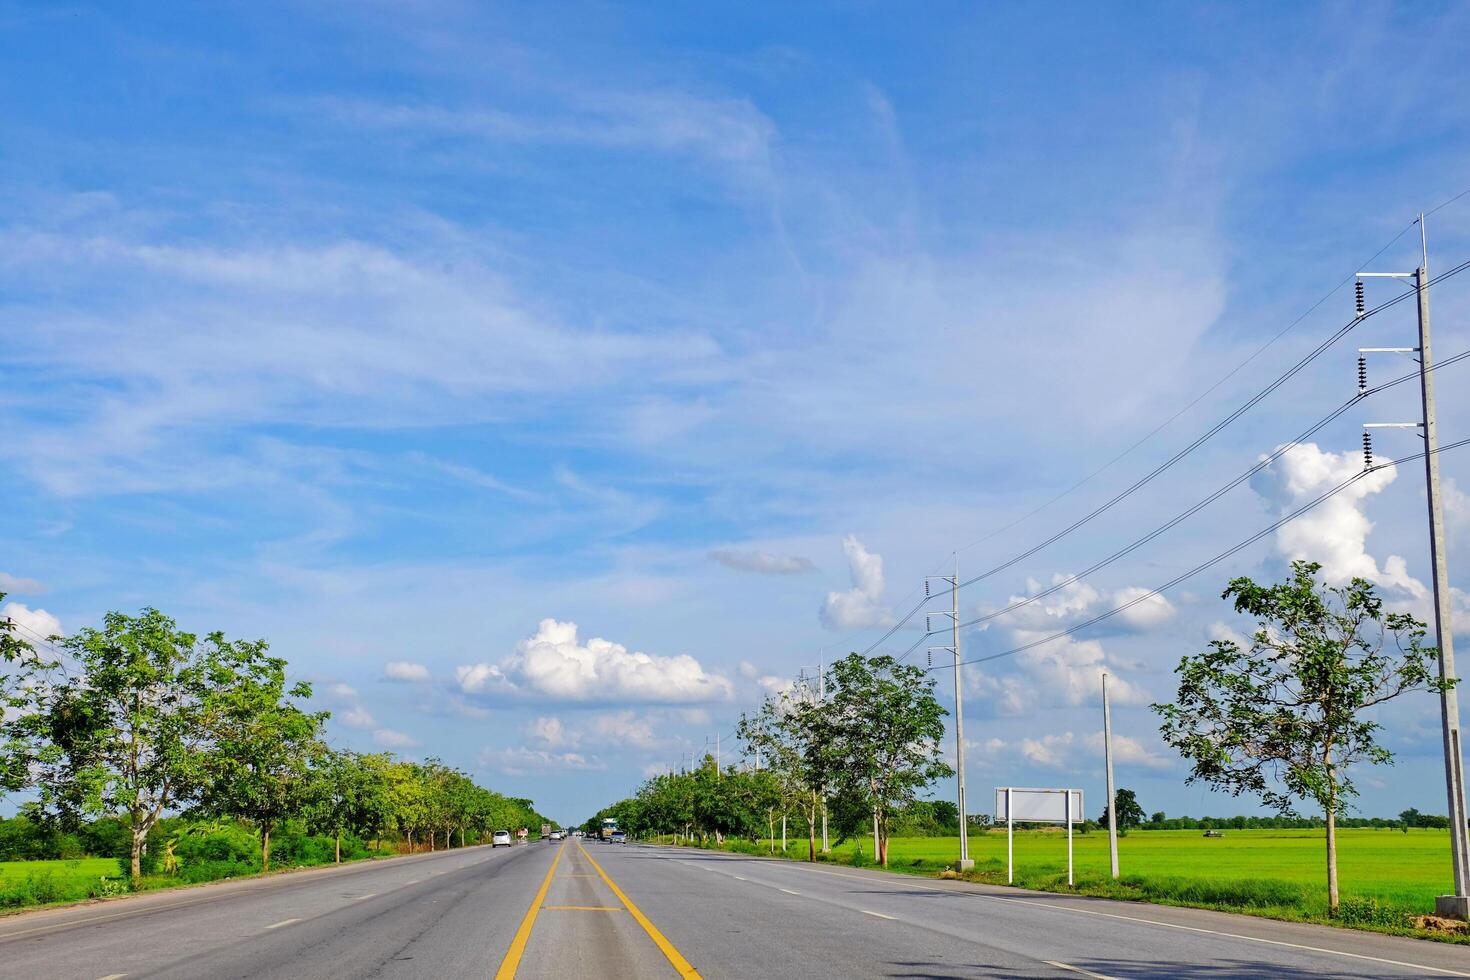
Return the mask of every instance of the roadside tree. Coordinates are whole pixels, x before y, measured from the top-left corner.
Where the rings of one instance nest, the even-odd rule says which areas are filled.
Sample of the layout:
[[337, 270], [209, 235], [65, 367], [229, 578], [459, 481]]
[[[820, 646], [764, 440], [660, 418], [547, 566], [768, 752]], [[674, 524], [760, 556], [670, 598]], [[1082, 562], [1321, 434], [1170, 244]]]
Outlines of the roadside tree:
[[208, 685], [194, 634], [184, 632], [158, 610], [146, 607], [137, 617], [108, 612], [100, 629], [86, 628], [59, 642], [69, 665], [51, 664], [37, 669], [29, 689], [28, 704], [16, 707], [6, 726], [9, 758], [23, 758], [28, 769], [26, 781], [37, 789], [36, 810], [71, 823], [89, 815], [126, 814], [130, 833], [129, 876], [135, 885], [141, 876], [143, 851], [150, 831], [167, 810], [192, 803], [205, 783], [204, 751], [210, 739], [202, 705]]
[[916, 800], [918, 793], [937, 780], [954, 774], [952, 768], [940, 758], [946, 712], [934, 696], [935, 681], [920, 667], [903, 664], [889, 655], [867, 658], [855, 652], [831, 665], [828, 673], [826, 702], [813, 706], [812, 741], [820, 747], [820, 783], [830, 786], [846, 814], [859, 810], [871, 814], [877, 828], [879, 863], [888, 864], [888, 842], [893, 815]]
[[[1121, 832], [1144, 825], [1146, 815], [1144, 810], [1138, 802], [1134, 791], [1124, 788], [1117, 788], [1115, 795], [1117, 810], [1117, 826]], [[1105, 806], [1098, 822], [1100, 826], [1106, 827], [1108, 823], [1109, 809]]]
[[1355, 578], [1345, 586], [1329, 587], [1318, 580], [1319, 563], [1296, 561], [1289, 581], [1264, 587], [1243, 576], [1232, 581], [1223, 594], [1239, 612], [1257, 618], [1258, 626], [1248, 650], [1231, 640], [1214, 640], [1206, 652], [1182, 658], [1176, 670], [1180, 680], [1175, 702], [1152, 705], [1161, 718], [1164, 739], [1193, 764], [1188, 782], [1203, 782], [1236, 795], [1252, 793], [1286, 816], [1292, 814], [1297, 800], [1312, 800], [1325, 814], [1329, 909], [1335, 915], [1339, 904], [1336, 819], [1357, 793], [1348, 771], [1353, 765], [1391, 763], [1393, 753], [1378, 743], [1379, 724], [1366, 715], [1367, 709], [1414, 690], [1440, 691], [1444, 685], [1435, 675], [1437, 649], [1424, 646], [1425, 625], [1406, 613], [1386, 613], [1371, 583]]
[[269, 656], [265, 641], [226, 641], [220, 634], [212, 634], [206, 659], [208, 682], [204, 714], [213, 742], [205, 759], [208, 769], [204, 807], [213, 812], [236, 816], [252, 822], [260, 831], [262, 870], [269, 871], [271, 832], [286, 819], [301, 815], [312, 801], [312, 767], [326, 752], [320, 732], [329, 712], [306, 712], [297, 702], [310, 698], [312, 688], [306, 683], [287, 684], [285, 659]]

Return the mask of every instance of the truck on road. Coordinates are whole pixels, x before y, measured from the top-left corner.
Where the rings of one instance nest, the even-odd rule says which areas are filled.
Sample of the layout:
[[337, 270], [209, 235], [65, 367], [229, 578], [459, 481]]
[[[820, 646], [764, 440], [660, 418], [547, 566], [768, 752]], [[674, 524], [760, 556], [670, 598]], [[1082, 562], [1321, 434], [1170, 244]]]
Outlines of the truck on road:
[[616, 819], [611, 818], [604, 818], [601, 822], [599, 837], [602, 842], [610, 842], [613, 834], [618, 830]]

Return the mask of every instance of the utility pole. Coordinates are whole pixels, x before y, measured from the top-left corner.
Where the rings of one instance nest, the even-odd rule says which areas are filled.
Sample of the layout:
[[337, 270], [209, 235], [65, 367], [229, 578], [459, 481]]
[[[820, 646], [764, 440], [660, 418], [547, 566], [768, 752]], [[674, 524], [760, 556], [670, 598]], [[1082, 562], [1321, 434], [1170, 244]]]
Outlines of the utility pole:
[[[929, 583], [933, 578], [950, 585], [951, 611], [934, 615], [948, 616], [951, 621], [951, 645], [929, 648], [932, 650], [947, 650], [952, 653], [954, 674], [956, 766], [957, 778], [957, 805], [959, 820], [959, 859], [956, 865], [960, 871], [974, 868], [974, 861], [969, 857], [964, 747], [960, 631], [958, 596], [959, 579], [957, 554], [953, 577], [933, 576], [925, 580], [926, 597], [929, 592]], [[934, 632], [929, 629], [926, 614], [926, 632]]]
[[1116, 799], [1112, 753], [1110, 706], [1107, 691], [1107, 673], [1101, 675], [1104, 730], [1104, 737], [1109, 841], [1111, 868], [1111, 876], [1116, 880], [1119, 876]]
[[[1421, 232], [1421, 265], [1412, 273], [1361, 273], [1358, 277], [1412, 278], [1417, 296], [1419, 373], [1421, 382], [1422, 434], [1425, 441], [1425, 465], [1435, 626], [1439, 651], [1439, 674], [1441, 681], [1449, 682], [1441, 692], [1442, 735], [1452, 854], [1454, 895], [1436, 896], [1437, 915], [1470, 920], [1470, 834], [1467, 829], [1460, 723], [1454, 659], [1450, 585], [1448, 577], [1438, 457], [1438, 438], [1433, 375], [1427, 260], [1427, 235], [1422, 212], [1418, 220]], [[1365, 434], [1365, 457], [1371, 460], [1371, 446]], [[1359, 298], [1359, 316], [1364, 312]]]
[[[828, 827], [828, 815], [825, 785], [822, 789], [821, 812], [821, 832], [822, 838], [821, 853], [831, 853]], [[816, 668], [818, 683], [818, 699], [821, 704], [825, 704], [825, 648], [822, 648]], [[809, 692], [810, 688], [807, 682], [805, 671], [808, 665], [803, 665], [800, 670], [799, 682], [804, 689]]]

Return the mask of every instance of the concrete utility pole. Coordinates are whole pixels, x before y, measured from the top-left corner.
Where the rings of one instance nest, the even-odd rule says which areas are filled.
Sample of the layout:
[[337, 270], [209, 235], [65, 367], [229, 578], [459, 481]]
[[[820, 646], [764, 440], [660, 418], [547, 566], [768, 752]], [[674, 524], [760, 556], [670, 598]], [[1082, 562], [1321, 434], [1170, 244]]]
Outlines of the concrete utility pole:
[[[1427, 240], [1422, 213], [1420, 217], [1422, 263], [1415, 275], [1419, 330], [1421, 397], [1426, 448], [1425, 463], [1436, 630], [1440, 654], [1440, 679], [1455, 680], [1452, 621], [1439, 474], [1437, 425], [1432, 367], [1431, 330], [1428, 293]], [[1458, 700], [1456, 687], [1447, 687], [1441, 694], [1443, 740], [1453, 855], [1455, 895], [1437, 897], [1437, 912], [1463, 919], [1470, 918], [1470, 851], [1467, 832]]]
[[[958, 867], [961, 871], [974, 868], [974, 861], [969, 857], [963, 724], [961, 657], [958, 594], [959, 581], [957, 556], [953, 577], [932, 577], [949, 584], [951, 597], [951, 611], [941, 614], [951, 619], [951, 644], [946, 647], [930, 647], [931, 650], [949, 650], [953, 657], [955, 704], [955, 727], [957, 790], [957, 801], [960, 842]], [[926, 595], [930, 580], [926, 578]]]
[[1119, 876], [1116, 803], [1112, 749], [1110, 708], [1107, 690], [1107, 673], [1101, 674], [1104, 730], [1104, 738], [1109, 841], [1111, 868], [1111, 876], [1116, 880]]
[[[1423, 213], [1418, 220], [1421, 231], [1421, 265], [1412, 273], [1360, 273], [1358, 279], [1371, 276], [1402, 279], [1413, 278], [1417, 300], [1422, 419], [1420, 424], [1425, 442], [1425, 467], [1435, 624], [1441, 681], [1457, 680], [1454, 659], [1450, 584], [1448, 578], [1438, 458], [1438, 438], [1433, 375], [1427, 260], [1427, 237]], [[1436, 912], [1443, 917], [1470, 919], [1470, 834], [1467, 830], [1459, 706], [1456, 687], [1449, 686], [1441, 692], [1442, 735], [1451, 840], [1454, 894], [1436, 897]], [[1395, 351], [1394, 347], [1362, 350]], [[1360, 298], [1359, 315], [1363, 314]]]
[[[824, 785], [822, 795], [822, 807], [821, 822], [822, 842], [821, 849], [822, 853], [831, 853], [828, 829], [828, 811]], [[825, 652], [824, 647], [819, 658], [818, 670], [819, 690], [819, 702], [825, 704], [825, 675], [824, 668]]]

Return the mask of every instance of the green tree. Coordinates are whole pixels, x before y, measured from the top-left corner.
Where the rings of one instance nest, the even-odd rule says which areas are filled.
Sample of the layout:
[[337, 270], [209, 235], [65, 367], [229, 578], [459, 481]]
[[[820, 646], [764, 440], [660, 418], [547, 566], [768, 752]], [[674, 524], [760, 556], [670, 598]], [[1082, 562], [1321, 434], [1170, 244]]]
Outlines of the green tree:
[[757, 757], [774, 778], [778, 794], [767, 810], [773, 837], [775, 816], [795, 809], [805, 821], [808, 829], [808, 861], [816, 861], [816, 828], [825, 803], [827, 781], [832, 768], [830, 733], [824, 726], [824, 706], [805, 686], [767, 696], [753, 715], [743, 715], [737, 727], [737, 733], [745, 745], [747, 754]]
[[333, 835], [335, 843], [335, 863], [341, 863], [341, 838], [345, 832], [365, 838], [383, 825], [382, 815], [386, 785], [379, 768], [357, 753], [341, 751], [328, 751], [321, 754], [310, 772], [304, 810], [310, 830]]
[[[7, 667], [0, 676], [0, 716], [8, 718], [24, 718], [34, 713], [37, 685], [31, 681], [55, 665], [38, 657], [32, 645], [19, 634], [16, 623], [7, 617], [0, 619], [0, 658]], [[22, 789], [30, 783], [35, 741], [26, 726], [4, 725], [0, 730], [0, 791], [11, 792]], [[6, 593], [0, 592], [0, 603], [6, 598]]]
[[204, 712], [213, 743], [205, 758], [209, 773], [204, 804], [212, 812], [236, 816], [254, 823], [260, 832], [262, 871], [269, 871], [271, 833], [283, 820], [303, 814], [311, 801], [311, 768], [325, 753], [320, 730], [329, 713], [305, 711], [297, 702], [309, 699], [312, 689], [305, 682], [287, 686], [286, 660], [268, 655], [265, 641], [227, 641], [218, 633], [208, 638], [211, 649], [206, 656], [208, 683]]
[[[1121, 832], [1132, 828], [1142, 826], [1145, 820], [1145, 811], [1138, 802], [1134, 791], [1124, 788], [1117, 788], [1115, 795], [1117, 810], [1117, 825]], [[1107, 827], [1109, 815], [1105, 806], [1099, 820], [1099, 826]]]
[[1336, 817], [1357, 793], [1348, 771], [1355, 763], [1386, 764], [1393, 755], [1377, 741], [1380, 726], [1365, 715], [1366, 710], [1412, 690], [1442, 691], [1444, 685], [1434, 674], [1438, 650], [1422, 645], [1426, 626], [1405, 613], [1386, 613], [1371, 584], [1357, 577], [1345, 586], [1330, 587], [1318, 581], [1319, 563], [1296, 561], [1288, 581], [1264, 587], [1243, 576], [1232, 581], [1223, 594], [1239, 612], [1257, 618], [1258, 626], [1248, 650], [1231, 640], [1217, 640], [1201, 655], [1184, 657], [1176, 669], [1180, 681], [1175, 703], [1152, 705], [1161, 718], [1164, 739], [1193, 764], [1188, 781], [1200, 781], [1235, 794], [1252, 793], [1285, 815], [1293, 814], [1296, 800], [1312, 800], [1325, 814], [1329, 908], [1335, 915], [1339, 901], [1336, 837]]
[[207, 685], [194, 634], [184, 632], [158, 610], [147, 607], [137, 617], [108, 612], [101, 629], [86, 628], [60, 642], [70, 664], [65, 670], [54, 664], [40, 670], [30, 701], [6, 726], [12, 751], [28, 759], [30, 783], [38, 789], [37, 810], [73, 822], [87, 815], [126, 814], [130, 830], [129, 873], [135, 885], [142, 874], [142, 854], [150, 831], [167, 809], [194, 801], [204, 782], [203, 751], [209, 742], [202, 704]]
[[887, 866], [890, 825], [894, 814], [915, 800], [918, 793], [937, 780], [954, 774], [952, 768], [942, 761], [940, 744], [945, 732], [944, 719], [947, 713], [934, 696], [935, 681], [920, 667], [900, 663], [889, 655], [867, 658], [855, 652], [831, 665], [828, 675], [826, 701], [816, 705], [814, 727], [820, 747], [821, 781], [844, 799], [843, 813], [870, 812], [878, 829], [878, 861]]

